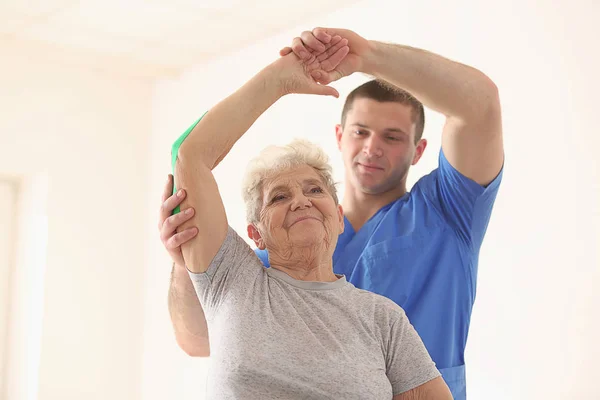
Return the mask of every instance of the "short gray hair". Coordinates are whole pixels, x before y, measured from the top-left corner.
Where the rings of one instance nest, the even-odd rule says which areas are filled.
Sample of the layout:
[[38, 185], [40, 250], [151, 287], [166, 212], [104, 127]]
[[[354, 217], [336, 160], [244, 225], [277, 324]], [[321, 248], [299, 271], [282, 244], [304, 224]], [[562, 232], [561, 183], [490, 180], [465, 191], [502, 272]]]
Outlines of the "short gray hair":
[[282, 146], [269, 146], [260, 152], [248, 165], [242, 185], [242, 193], [246, 208], [247, 223], [255, 223], [259, 221], [262, 207], [264, 182], [279, 172], [304, 165], [314, 168], [320, 177], [326, 189], [331, 195], [337, 206], [338, 202], [337, 191], [332, 176], [332, 169], [327, 154], [318, 146], [304, 139], [295, 139], [289, 144]]

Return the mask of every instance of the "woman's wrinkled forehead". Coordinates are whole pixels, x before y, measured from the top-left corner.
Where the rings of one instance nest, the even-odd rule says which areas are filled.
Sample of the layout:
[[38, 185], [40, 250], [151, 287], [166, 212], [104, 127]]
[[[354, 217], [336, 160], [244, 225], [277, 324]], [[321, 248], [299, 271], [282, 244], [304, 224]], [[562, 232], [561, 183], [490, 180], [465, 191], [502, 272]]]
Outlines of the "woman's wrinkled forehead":
[[296, 167], [287, 169], [267, 176], [262, 183], [262, 190], [263, 196], [267, 196], [270, 193], [279, 189], [298, 187], [302, 187], [308, 184], [316, 184], [323, 185], [321, 177], [314, 168], [308, 165], [303, 165]]

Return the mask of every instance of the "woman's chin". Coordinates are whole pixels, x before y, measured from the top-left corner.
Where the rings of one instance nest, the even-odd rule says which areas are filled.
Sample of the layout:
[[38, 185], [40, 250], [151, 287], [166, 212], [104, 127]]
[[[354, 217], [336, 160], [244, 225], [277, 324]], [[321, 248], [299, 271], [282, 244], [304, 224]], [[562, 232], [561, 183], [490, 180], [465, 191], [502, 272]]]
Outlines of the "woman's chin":
[[303, 229], [302, 231], [294, 232], [290, 232], [289, 238], [293, 246], [297, 248], [300, 247], [319, 247], [324, 244], [325, 240], [322, 230], [310, 229]]

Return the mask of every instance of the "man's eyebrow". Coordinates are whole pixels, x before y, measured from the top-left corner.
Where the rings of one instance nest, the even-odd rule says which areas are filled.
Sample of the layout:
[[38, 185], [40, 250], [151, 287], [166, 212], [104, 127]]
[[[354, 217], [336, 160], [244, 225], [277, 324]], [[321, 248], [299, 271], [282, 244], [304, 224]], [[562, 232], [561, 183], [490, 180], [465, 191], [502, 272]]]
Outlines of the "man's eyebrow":
[[[404, 135], [408, 135], [405, 131], [399, 128], [387, 128], [383, 130], [385, 131], [383, 132], [394, 133], [400, 133]], [[350, 125], [353, 126], [355, 126], [366, 129], [369, 129], [368, 125], [367, 125], [360, 123], [354, 123]]]

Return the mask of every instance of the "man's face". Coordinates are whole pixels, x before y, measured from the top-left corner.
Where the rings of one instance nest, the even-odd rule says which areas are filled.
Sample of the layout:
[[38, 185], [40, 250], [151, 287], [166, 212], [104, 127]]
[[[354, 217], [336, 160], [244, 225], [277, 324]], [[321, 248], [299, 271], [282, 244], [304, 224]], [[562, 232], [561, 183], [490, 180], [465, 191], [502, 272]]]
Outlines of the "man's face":
[[345, 126], [336, 126], [336, 133], [338, 146], [341, 151], [346, 172], [347, 183], [357, 189], [369, 194], [380, 194], [395, 189], [404, 187], [409, 167], [417, 162], [425, 149], [426, 141], [422, 138], [418, 144], [414, 144], [415, 132], [415, 123], [413, 119], [411, 106], [395, 102], [380, 102], [366, 98], [356, 98], [346, 116]]

